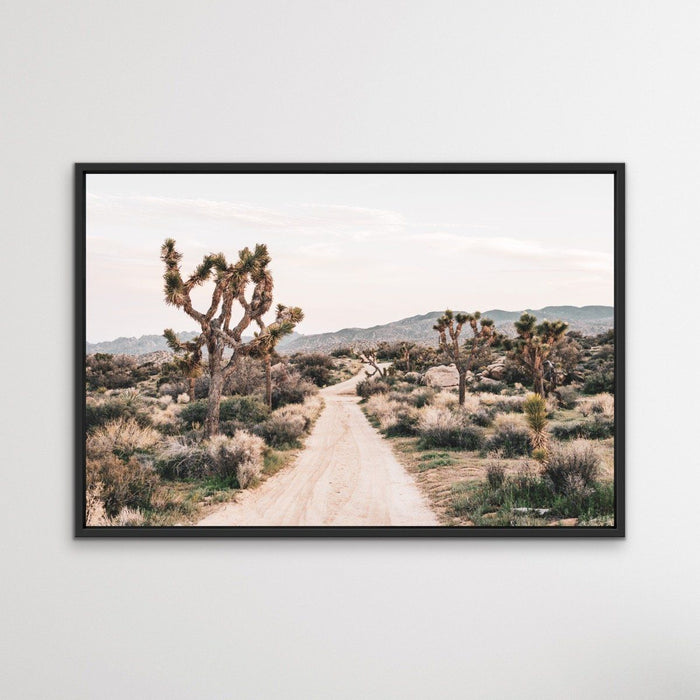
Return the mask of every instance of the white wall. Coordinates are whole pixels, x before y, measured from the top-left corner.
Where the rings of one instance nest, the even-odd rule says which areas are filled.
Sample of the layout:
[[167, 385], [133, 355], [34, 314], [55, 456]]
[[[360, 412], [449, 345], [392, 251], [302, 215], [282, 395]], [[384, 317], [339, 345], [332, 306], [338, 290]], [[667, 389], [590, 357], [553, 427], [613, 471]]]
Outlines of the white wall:
[[[696, 2], [465, 1], [88, 2], [5, 0], [0, 11], [3, 277], [2, 509], [3, 553], [0, 696], [11, 698], [368, 698], [487, 697], [554, 698], [691, 698], [700, 695], [698, 522], [697, 365], [684, 337], [697, 336], [697, 268], [700, 177], [698, 140], [699, 10]], [[71, 536], [72, 162], [108, 161], [626, 161], [628, 165], [628, 538], [623, 541], [74, 541]]]

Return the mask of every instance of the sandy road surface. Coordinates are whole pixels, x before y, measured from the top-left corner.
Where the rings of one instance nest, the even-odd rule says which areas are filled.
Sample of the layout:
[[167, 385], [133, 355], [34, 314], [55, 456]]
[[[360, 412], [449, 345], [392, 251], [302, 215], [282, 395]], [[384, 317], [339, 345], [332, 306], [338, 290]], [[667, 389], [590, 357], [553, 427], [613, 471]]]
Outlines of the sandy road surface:
[[367, 526], [390, 525], [419, 526], [438, 525], [438, 521], [410, 476], [396, 460], [389, 446], [368, 422], [358, 405], [355, 386], [365, 373], [321, 391], [326, 405], [295, 464], [270, 478], [257, 489], [241, 492], [237, 497], [237, 502], [225, 505], [199, 522], [199, 526], [230, 526], [241, 525], [274, 526], [278, 525], [297, 526], [327, 525], [332, 526]]

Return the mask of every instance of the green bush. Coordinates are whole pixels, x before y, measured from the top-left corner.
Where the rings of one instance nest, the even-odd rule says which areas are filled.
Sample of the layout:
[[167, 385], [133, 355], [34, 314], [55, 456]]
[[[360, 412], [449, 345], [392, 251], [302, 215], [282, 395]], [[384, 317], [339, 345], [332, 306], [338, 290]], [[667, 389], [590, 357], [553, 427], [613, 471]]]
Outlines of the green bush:
[[311, 381], [318, 387], [324, 387], [333, 383], [333, 372], [335, 365], [333, 358], [322, 353], [301, 353], [293, 356], [290, 361], [299, 371], [302, 377]]
[[491, 379], [485, 378], [473, 385], [470, 390], [474, 392], [483, 392], [488, 393], [499, 394], [508, 386], [503, 382]]
[[[236, 396], [223, 399], [220, 405], [220, 422], [226, 422], [237, 421], [240, 425], [252, 426], [264, 421], [269, 415], [269, 410], [260, 397], [250, 396]], [[180, 418], [189, 430], [195, 424], [203, 425], [206, 418], [208, 404], [206, 399], [185, 404], [180, 413]]]
[[530, 441], [530, 435], [527, 427], [507, 416], [502, 415], [497, 417], [497, 420], [494, 435], [486, 442], [486, 450], [491, 451], [499, 451], [504, 458], [511, 458], [529, 454], [531, 448]]
[[582, 389], [582, 393], [587, 394], [609, 393], [614, 394], [615, 390], [614, 371], [596, 371], [585, 378]]
[[551, 431], [553, 436], [560, 441], [582, 438], [587, 439], [605, 439], [614, 436], [615, 428], [614, 421], [599, 415], [597, 415], [591, 420], [564, 423], [552, 426]]

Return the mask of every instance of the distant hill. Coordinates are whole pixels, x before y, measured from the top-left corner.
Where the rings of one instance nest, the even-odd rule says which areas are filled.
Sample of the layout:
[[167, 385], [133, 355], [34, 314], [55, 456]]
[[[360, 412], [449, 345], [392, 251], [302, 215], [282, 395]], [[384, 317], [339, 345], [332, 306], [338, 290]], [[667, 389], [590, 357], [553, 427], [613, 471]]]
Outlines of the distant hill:
[[[170, 351], [163, 335], [144, 335], [139, 337], [120, 337], [114, 340], [94, 343], [86, 342], [86, 354], [100, 353], [111, 354], [144, 355], [155, 352], [164, 351]], [[181, 341], [188, 341], [196, 336], [197, 332], [181, 332], [177, 334]], [[300, 336], [296, 332], [280, 341], [280, 348]], [[251, 338], [243, 336], [245, 341]]]
[[[281, 350], [288, 355], [297, 352], [328, 351], [342, 346], [353, 345], [365, 345], [383, 341], [392, 342], [404, 340], [431, 345], [435, 344], [437, 336], [432, 327], [444, 311], [436, 311], [425, 314], [414, 316], [389, 323], [368, 328], [347, 328], [331, 333], [312, 335], [301, 335], [287, 342]], [[513, 322], [526, 311], [536, 316], [538, 320], [562, 320], [568, 323], [571, 330], [576, 330], [588, 335], [594, 335], [613, 328], [613, 306], [549, 306], [541, 309], [528, 309], [516, 311], [490, 310], [481, 314], [492, 319], [500, 331], [509, 335], [515, 335]]]
[[[433, 345], [436, 341], [436, 334], [432, 327], [443, 311], [436, 311], [425, 314], [414, 316], [389, 323], [368, 328], [347, 328], [334, 332], [310, 335], [292, 334], [281, 341], [278, 350], [286, 355], [298, 352], [329, 351], [339, 347], [351, 345], [366, 345], [382, 341], [392, 342], [404, 340]], [[514, 334], [513, 323], [525, 310], [541, 320], [565, 320], [572, 329], [591, 336], [613, 328], [613, 306], [549, 306], [539, 309], [528, 309], [516, 311], [507, 311], [496, 309], [484, 312], [483, 315], [493, 319], [500, 331], [510, 335]], [[98, 353], [139, 355], [167, 349], [165, 338], [157, 335], [146, 335], [139, 338], [120, 338], [110, 341], [86, 344], [87, 354]], [[195, 336], [194, 332], [180, 333], [181, 340], [188, 340]]]

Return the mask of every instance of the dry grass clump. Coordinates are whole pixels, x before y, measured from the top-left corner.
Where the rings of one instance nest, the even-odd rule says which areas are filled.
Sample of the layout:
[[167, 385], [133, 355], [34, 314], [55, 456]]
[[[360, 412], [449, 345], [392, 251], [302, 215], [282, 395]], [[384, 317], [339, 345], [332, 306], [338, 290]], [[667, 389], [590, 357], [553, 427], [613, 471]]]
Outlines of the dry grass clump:
[[454, 412], [437, 406], [430, 406], [420, 410], [417, 431], [424, 447], [451, 447], [472, 450], [479, 449], [483, 442], [483, 431], [469, 422], [468, 412], [459, 410]]
[[409, 403], [393, 400], [384, 395], [376, 395], [368, 399], [365, 411], [379, 423], [379, 427], [387, 436], [407, 436], [414, 435], [419, 418], [419, 410]]
[[494, 433], [487, 443], [487, 450], [495, 452], [499, 452], [504, 458], [511, 458], [528, 454], [530, 449], [530, 432], [522, 416], [517, 415], [498, 413], [494, 419]]
[[117, 454], [126, 458], [134, 453], [149, 451], [157, 445], [161, 437], [155, 429], [148, 427], [142, 427], [134, 418], [121, 418], [108, 422], [92, 431], [89, 435], [86, 442], [86, 449], [88, 456], [98, 457], [110, 454]]
[[271, 446], [278, 447], [296, 446], [299, 440], [306, 432], [310, 431], [311, 427], [323, 408], [323, 400], [317, 395], [309, 397], [303, 404], [290, 404], [273, 411], [267, 420], [260, 427], [260, 432]]
[[[135, 509], [148, 508], [155, 490], [159, 483], [158, 475], [150, 464], [132, 456], [125, 461], [113, 454], [103, 454], [98, 457], [89, 457], [86, 462], [86, 490], [89, 495], [88, 517], [98, 521], [103, 517], [101, 512], [103, 508], [105, 517], [114, 518], [125, 507]], [[101, 501], [101, 508], [96, 500]]]
[[551, 482], [556, 492], [571, 495], [585, 495], [591, 490], [599, 475], [600, 467], [600, 458], [592, 443], [586, 440], [577, 440], [565, 446], [559, 445], [551, 450], [544, 472]]
[[205, 451], [194, 441], [182, 436], [173, 436], [162, 440], [156, 453], [156, 467], [162, 476], [169, 479], [197, 479], [206, 477], [209, 467]]
[[577, 402], [577, 409], [585, 416], [592, 414], [602, 415], [604, 418], [614, 419], [615, 400], [613, 395], [608, 393], [601, 393], [594, 396], [582, 398]]
[[496, 411], [503, 413], [518, 412], [522, 412], [525, 396], [518, 395], [512, 396], [482, 392], [478, 395], [478, 399], [481, 405], [492, 408]]
[[260, 476], [263, 466], [263, 453], [265, 449], [265, 442], [256, 435], [252, 435], [244, 430], [237, 430], [231, 438], [224, 435], [216, 435], [201, 446], [207, 451], [209, 469], [211, 473], [224, 479], [230, 479], [235, 478], [242, 489], [248, 488], [252, 482]]
[[209, 467], [212, 473], [225, 479], [235, 478], [241, 488], [246, 488], [261, 475], [263, 464], [263, 456], [265, 444], [262, 439], [243, 430], [239, 430], [231, 437], [220, 435], [210, 438], [203, 446], [207, 451]]
[[458, 404], [458, 395], [448, 390], [442, 390], [434, 396], [431, 405], [437, 408], [444, 409], [454, 409]]

